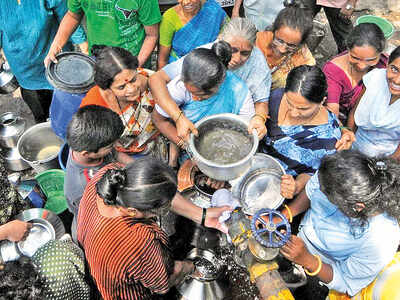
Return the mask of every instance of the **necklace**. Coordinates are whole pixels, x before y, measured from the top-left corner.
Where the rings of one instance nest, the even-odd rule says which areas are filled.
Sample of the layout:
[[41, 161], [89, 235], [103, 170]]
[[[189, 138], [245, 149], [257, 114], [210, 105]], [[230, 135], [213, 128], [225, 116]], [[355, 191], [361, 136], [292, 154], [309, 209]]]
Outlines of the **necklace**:
[[[314, 120], [315, 117], [320, 113], [322, 106], [320, 105], [318, 110], [317, 110], [307, 119], [303, 120], [299, 120], [297, 123], [293, 124], [291, 123], [293, 122], [289, 122], [291, 126], [300, 125], [307, 125], [307, 123], [309, 123]], [[286, 107], [286, 111], [283, 119], [283, 123], [285, 120], [289, 120], [289, 121], [291, 120], [290, 116], [288, 119], [288, 113], [289, 111]]]

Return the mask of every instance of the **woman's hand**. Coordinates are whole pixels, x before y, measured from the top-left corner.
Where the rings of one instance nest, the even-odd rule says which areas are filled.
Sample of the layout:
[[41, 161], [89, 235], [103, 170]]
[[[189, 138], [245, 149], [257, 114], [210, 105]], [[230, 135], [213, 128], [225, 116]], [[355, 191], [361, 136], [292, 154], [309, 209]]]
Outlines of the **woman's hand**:
[[259, 140], [260, 140], [266, 135], [267, 131], [264, 120], [259, 116], [257, 115], [255, 115], [251, 118], [248, 129], [249, 134], [252, 134], [254, 128], [255, 129], [256, 129], [258, 136]]
[[20, 221], [21, 220], [14, 220], [7, 223], [2, 226], [2, 230], [4, 230], [4, 235], [6, 239], [13, 242], [17, 242], [23, 240], [28, 236], [29, 232], [32, 227], [32, 223]]
[[342, 134], [341, 139], [336, 142], [335, 147], [337, 151], [346, 150], [347, 150], [351, 148], [352, 144], [356, 139], [355, 138], [355, 134], [351, 130], [344, 128], [343, 128], [341, 132]]
[[197, 136], [198, 135], [198, 131], [194, 124], [183, 114], [181, 114], [181, 116], [179, 118], [176, 122], [177, 136], [185, 140], [186, 141], [188, 140], [190, 133], [192, 133]]
[[62, 48], [63, 47], [61, 47], [53, 42], [53, 43], [50, 48], [48, 53], [44, 60], [44, 64], [46, 68], [50, 62], [52, 62], [57, 63], [58, 61], [56, 58], [57, 54], [58, 54], [61, 52]]
[[224, 233], [228, 233], [228, 229], [226, 225], [225, 224], [221, 224], [218, 219], [222, 214], [223, 212], [228, 211], [232, 211], [232, 208], [229, 206], [223, 206], [221, 207], [212, 207], [207, 209], [205, 222], [205, 226], [210, 228], [214, 228], [219, 230]]
[[310, 261], [314, 259], [313, 255], [309, 253], [302, 239], [296, 235], [292, 235], [288, 241], [280, 250], [283, 256], [284, 256], [289, 260], [293, 262], [302, 266], [308, 266], [310, 262]]
[[290, 175], [286, 174], [281, 177], [281, 185], [280, 183], [281, 193], [282, 197], [289, 199], [291, 199], [294, 197], [296, 190], [296, 180]]

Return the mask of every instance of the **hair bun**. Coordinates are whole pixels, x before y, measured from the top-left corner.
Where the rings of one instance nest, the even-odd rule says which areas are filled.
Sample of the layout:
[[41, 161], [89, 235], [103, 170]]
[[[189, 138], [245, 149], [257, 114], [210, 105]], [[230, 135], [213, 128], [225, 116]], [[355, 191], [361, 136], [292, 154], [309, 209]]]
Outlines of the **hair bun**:
[[91, 53], [94, 57], [98, 57], [98, 56], [102, 51], [102, 50], [106, 48], [106, 46], [104, 45], [93, 45], [91, 49]]
[[215, 43], [214, 43], [211, 49], [213, 52], [225, 67], [227, 67], [231, 59], [232, 55], [232, 49], [230, 45], [230, 44], [225, 41], [219, 41]]
[[96, 186], [97, 191], [100, 196], [104, 199], [105, 204], [110, 205], [116, 205], [118, 201], [116, 201], [119, 190], [123, 189], [126, 183], [126, 171], [119, 169], [108, 169], [99, 181]]

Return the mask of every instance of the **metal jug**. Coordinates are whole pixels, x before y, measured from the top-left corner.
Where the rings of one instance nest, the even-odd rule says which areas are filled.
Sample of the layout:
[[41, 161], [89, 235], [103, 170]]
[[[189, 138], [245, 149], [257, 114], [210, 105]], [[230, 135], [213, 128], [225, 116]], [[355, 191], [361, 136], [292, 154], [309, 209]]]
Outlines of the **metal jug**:
[[212, 251], [195, 248], [189, 253], [187, 258], [193, 261], [197, 269], [202, 275], [198, 277], [190, 276], [176, 287], [181, 296], [177, 299], [184, 300], [213, 300], [224, 299], [228, 293], [228, 289], [225, 283], [220, 278], [221, 273], [223, 266], [219, 259], [215, 255]]

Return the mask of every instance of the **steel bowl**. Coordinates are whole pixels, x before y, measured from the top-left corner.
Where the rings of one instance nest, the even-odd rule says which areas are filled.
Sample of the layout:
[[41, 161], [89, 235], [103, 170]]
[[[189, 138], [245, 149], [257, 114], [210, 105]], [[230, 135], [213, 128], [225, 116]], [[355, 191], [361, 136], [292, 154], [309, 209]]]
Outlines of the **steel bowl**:
[[[228, 181], [236, 178], [247, 172], [251, 165], [251, 159], [257, 151], [258, 145], [258, 136], [255, 129], [251, 135], [248, 132], [248, 122], [243, 117], [233, 114], [227, 113], [225, 114], [219, 114], [210, 116], [202, 119], [195, 124], [198, 130], [199, 134], [197, 137], [192, 134], [190, 135], [188, 145], [187, 151], [191, 157], [196, 163], [199, 169], [210, 178], [222, 181]], [[248, 154], [243, 158], [233, 163], [225, 164], [220, 164], [209, 160], [200, 154], [197, 148], [197, 145], [204, 134], [215, 128], [225, 128], [237, 131], [248, 137], [251, 142], [251, 148]]]

